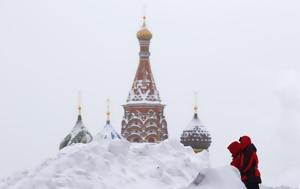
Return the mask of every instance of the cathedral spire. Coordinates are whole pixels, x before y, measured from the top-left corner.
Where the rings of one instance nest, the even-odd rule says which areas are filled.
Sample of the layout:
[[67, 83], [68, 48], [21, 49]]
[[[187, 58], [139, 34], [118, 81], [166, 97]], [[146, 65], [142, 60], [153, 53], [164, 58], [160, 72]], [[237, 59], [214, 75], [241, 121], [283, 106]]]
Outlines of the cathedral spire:
[[77, 123], [82, 121], [81, 110], [82, 112], [81, 99], [81, 91], [79, 91], [78, 94], [78, 105], [77, 110], [78, 108], [78, 114]]
[[155, 83], [150, 64], [150, 53], [149, 51], [150, 41], [152, 37], [152, 34], [149, 30], [146, 24], [146, 18], [144, 15], [141, 29], [137, 32], [137, 36], [139, 43], [140, 47], [139, 58], [139, 63], [134, 79], [132, 86], [127, 99], [127, 103], [123, 105], [124, 111], [124, 115], [122, 123], [122, 129], [121, 133], [128, 141], [133, 142], [149, 142], [154, 143], [159, 142], [168, 138], [167, 122], [166, 122], [164, 114], [164, 109], [165, 105], [161, 104], [161, 100]]
[[107, 124], [111, 123], [110, 122], [110, 114], [111, 116], [110, 107], [110, 101], [111, 100], [107, 99], [107, 110], [106, 114], [107, 118]]
[[143, 25], [144, 28], [146, 25], [145, 21], [146, 23], [146, 12], [147, 8], [146, 4], [143, 4], [142, 8], [143, 14], [142, 12], [143, 16], [143, 22], [144, 20]]
[[143, 23], [142, 28], [145, 28], [146, 26], [146, 16], [143, 16]]
[[128, 97], [127, 102], [131, 102], [138, 103], [138, 102], [145, 103], [143, 102], [159, 103], [161, 102], [158, 90], [157, 90], [150, 64], [150, 60], [149, 58], [150, 54], [149, 50], [150, 42], [152, 36], [151, 32], [147, 29], [145, 20], [146, 18], [145, 16], [143, 20], [143, 25], [141, 29], [137, 32], [137, 37], [139, 41], [140, 46], [139, 59], [139, 63], [138, 67], [131, 90]]
[[197, 119], [198, 117], [198, 93], [196, 92], [194, 92], [194, 119]]

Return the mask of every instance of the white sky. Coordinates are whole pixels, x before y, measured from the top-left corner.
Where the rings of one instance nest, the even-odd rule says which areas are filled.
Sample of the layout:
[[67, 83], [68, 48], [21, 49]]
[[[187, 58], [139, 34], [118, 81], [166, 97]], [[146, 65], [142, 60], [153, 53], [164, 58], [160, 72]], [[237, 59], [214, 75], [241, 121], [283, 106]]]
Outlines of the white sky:
[[[0, 0], [0, 128], [2, 132], [0, 139], [0, 178], [9, 175], [16, 171], [32, 168], [57, 152], [59, 143], [72, 128], [76, 122], [77, 91], [82, 90], [83, 112], [83, 121], [92, 133], [96, 134], [105, 124], [106, 99], [110, 97], [112, 104], [112, 123], [119, 132], [123, 111], [121, 106], [125, 102], [138, 65], [138, 53], [139, 49], [136, 33], [142, 24], [143, 4], [147, 6], [147, 24], [153, 35], [150, 48], [152, 69], [163, 103], [167, 105], [165, 111], [171, 138], [177, 138], [193, 116], [193, 92], [198, 90], [199, 116], [212, 134], [211, 158], [213, 167], [228, 164], [231, 158], [225, 147], [233, 140], [237, 140], [241, 135], [249, 134], [258, 148], [261, 170], [265, 184], [274, 184], [273, 179], [285, 166], [278, 167], [277, 160], [290, 162], [287, 166], [294, 166], [293, 161], [289, 161], [290, 156], [278, 151], [284, 151], [287, 145], [292, 148], [299, 141], [300, 87], [300, 36], [300, 2], [296, 0], [253, 0], [249, 1], [231, 0], [196, 0], [184, 1], [180, 0], [148, 1], [133, 0], [129, 1], [63, 0], [40, 1], [36, 0]], [[296, 158], [300, 155], [296, 150]]]

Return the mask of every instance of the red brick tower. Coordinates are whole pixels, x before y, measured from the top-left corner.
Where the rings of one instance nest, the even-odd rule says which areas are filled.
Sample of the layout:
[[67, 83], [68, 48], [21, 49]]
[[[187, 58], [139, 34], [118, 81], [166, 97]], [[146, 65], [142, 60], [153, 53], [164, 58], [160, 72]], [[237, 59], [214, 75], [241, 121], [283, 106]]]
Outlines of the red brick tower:
[[137, 33], [137, 37], [139, 41], [140, 47], [139, 58], [140, 56], [139, 64], [133, 83], [132, 87], [130, 91], [127, 99], [127, 103], [123, 105], [124, 111], [124, 116], [122, 122], [122, 126], [121, 133], [124, 138], [131, 142], [148, 142], [152, 143], [159, 142], [168, 138], [167, 122], [166, 122], [163, 110], [165, 105], [161, 104], [161, 100], [157, 89], [154, 80], [151, 69], [149, 58], [150, 54], [149, 49], [150, 41], [152, 37], [152, 33], [147, 29], [144, 16], [144, 21], [141, 29]]

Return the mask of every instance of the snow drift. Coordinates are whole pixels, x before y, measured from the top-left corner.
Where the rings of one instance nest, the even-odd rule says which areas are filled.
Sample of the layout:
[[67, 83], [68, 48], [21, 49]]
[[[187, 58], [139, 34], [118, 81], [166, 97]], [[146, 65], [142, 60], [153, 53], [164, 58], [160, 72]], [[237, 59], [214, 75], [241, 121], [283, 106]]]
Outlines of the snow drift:
[[[165, 141], [159, 144], [134, 144], [130, 143], [125, 140], [119, 140], [109, 141], [101, 140], [86, 144], [77, 144], [66, 148], [60, 151], [56, 157], [47, 160], [35, 169], [31, 171], [18, 174], [3, 180], [0, 184], [0, 189], [52, 189], [56, 188], [63, 189], [94, 189], [92, 188], [110, 189], [159, 188], [164, 189], [187, 188], [191, 182], [196, 176], [201, 169], [206, 175], [202, 185], [208, 188], [219, 188], [224, 185], [227, 188], [234, 189], [243, 187], [232, 167], [227, 167], [220, 169], [210, 169], [208, 162], [208, 153], [194, 154], [191, 148], [187, 148], [177, 141]], [[233, 179], [232, 182], [226, 181], [228, 178]]]
[[[47, 160], [32, 171], [20, 173], [1, 181], [0, 186], [1, 189], [100, 189], [134, 189], [138, 188], [147, 189], [153, 188], [160, 189], [192, 189], [196, 188], [207, 189], [243, 189], [244, 187], [239, 178], [239, 172], [231, 166], [214, 169], [210, 168], [209, 163], [209, 155], [206, 151], [199, 154], [194, 154], [192, 149], [185, 147], [177, 141], [171, 140], [165, 141], [158, 144], [134, 143], [130, 143], [125, 140], [114, 140], [112, 141], [100, 140], [86, 144], [78, 144], [66, 147], [58, 153], [56, 157]], [[198, 174], [202, 177], [199, 185], [191, 184]]]

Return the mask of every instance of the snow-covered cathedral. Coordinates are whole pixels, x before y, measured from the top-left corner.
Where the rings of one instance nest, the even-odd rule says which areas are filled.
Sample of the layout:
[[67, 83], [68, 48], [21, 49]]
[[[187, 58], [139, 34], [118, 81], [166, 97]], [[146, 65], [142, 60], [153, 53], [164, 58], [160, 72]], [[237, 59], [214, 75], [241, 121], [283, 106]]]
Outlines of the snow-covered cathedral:
[[124, 138], [131, 142], [148, 142], [152, 143], [159, 142], [168, 138], [168, 134], [167, 123], [164, 114], [164, 108], [166, 106], [162, 104], [154, 79], [151, 69], [149, 57], [150, 57], [149, 47], [152, 34], [148, 29], [144, 17], [144, 21], [141, 29], [137, 33], [137, 37], [139, 41], [140, 48], [139, 57], [139, 63], [137, 71], [134, 79], [133, 84], [128, 96], [127, 101], [125, 105], [123, 105], [124, 111], [124, 116], [121, 125], [122, 126], [121, 133]]
[[[140, 45], [139, 59], [139, 63], [131, 89], [128, 95], [126, 103], [123, 105], [124, 113], [123, 119], [121, 123], [121, 134], [118, 133], [113, 127], [110, 121], [109, 101], [108, 103], [107, 120], [102, 130], [97, 134], [96, 139], [107, 140], [126, 139], [130, 142], [141, 143], [145, 142], [150, 143], [158, 143], [164, 140], [168, 139], [168, 131], [167, 122], [164, 113], [164, 106], [159, 95], [159, 92], [156, 86], [152, 72], [149, 59], [150, 55], [149, 49], [152, 33], [148, 30], [144, 16], [142, 27], [137, 33], [137, 37]], [[191, 146], [195, 152], [199, 152], [205, 149], [208, 149], [211, 143], [211, 138], [209, 133], [200, 121], [197, 112], [198, 107], [195, 104], [195, 111], [194, 116], [191, 122], [182, 133], [181, 139], [181, 143], [187, 146]], [[94, 139], [82, 122], [81, 107], [79, 104], [79, 112], [77, 121], [73, 129], [64, 139], [61, 143], [59, 148], [61, 149], [69, 145], [76, 143], [88, 143]]]

